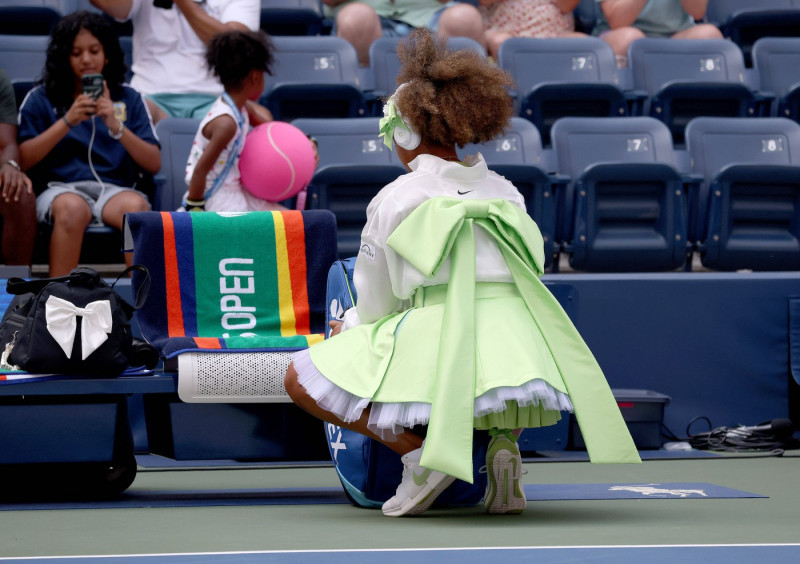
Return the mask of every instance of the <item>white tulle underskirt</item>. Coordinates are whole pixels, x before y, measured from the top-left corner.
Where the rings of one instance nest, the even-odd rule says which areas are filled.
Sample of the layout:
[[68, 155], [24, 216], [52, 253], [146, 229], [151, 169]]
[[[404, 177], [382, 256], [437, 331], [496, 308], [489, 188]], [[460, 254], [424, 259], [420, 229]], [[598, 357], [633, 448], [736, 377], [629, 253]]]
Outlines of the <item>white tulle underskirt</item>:
[[[363, 411], [370, 403], [370, 399], [356, 396], [339, 387], [318, 371], [307, 349], [293, 355], [293, 365], [298, 374], [298, 381], [319, 406], [347, 423], [360, 419]], [[511, 386], [494, 388], [475, 398], [474, 417], [479, 418], [492, 413], [499, 413], [507, 409], [507, 402], [516, 402], [519, 407], [540, 406], [547, 410], [573, 412], [573, 407], [568, 396], [552, 387], [545, 380], [535, 379], [518, 386]], [[368, 424], [368, 428], [384, 440], [390, 441], [405, 428], [427, 424], [430, 418], [431, 404], [421, 402], [406, 402], [388, 403], [372, 402]]]

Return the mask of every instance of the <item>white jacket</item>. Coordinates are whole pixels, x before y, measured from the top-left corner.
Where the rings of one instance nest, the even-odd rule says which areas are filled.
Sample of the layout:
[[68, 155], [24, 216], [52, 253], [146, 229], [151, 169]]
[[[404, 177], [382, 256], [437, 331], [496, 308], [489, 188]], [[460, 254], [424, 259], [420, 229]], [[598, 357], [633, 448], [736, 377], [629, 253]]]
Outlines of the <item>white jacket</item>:
[[[433, 278], [427, 278], [385, 244], [387, 239], [403, 219], [424, 201], [437, 196], [460, 197], [466, 199], [505, 199], [525, 210], [524, 199], [517, 189], [503, 177], [489, 170], [483, 157], [479, 154], [463, 159], [467, 166], [425, 154], [419, 156], [410, 163], [411, 172], [402, 176], [382, 189], [370, 203], [367, 210], [367, 222], [362, 233], [360, 249], [354, 272], [354, 283], [357, 294], [357, 306], [345, 312], [343, 330], [364, 323], [371, 323], [390, 313], [407, 309], [409, 299], [417, 287], [444, 284], [449, 281], [449, 259]], [[476, 229], [476, 280], [482, 282], [511, 282], [512, 278], [499, 250], [480, 229]]]

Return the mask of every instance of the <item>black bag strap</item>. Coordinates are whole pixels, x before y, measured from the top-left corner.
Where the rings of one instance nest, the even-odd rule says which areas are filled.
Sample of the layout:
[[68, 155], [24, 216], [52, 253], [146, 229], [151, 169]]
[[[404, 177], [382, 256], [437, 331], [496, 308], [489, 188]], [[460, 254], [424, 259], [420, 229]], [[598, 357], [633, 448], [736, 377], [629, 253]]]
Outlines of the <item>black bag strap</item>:
[[[50, 283], [60, 283], [72, 281], [81, 281], [85, 283], [89, 282], [97, 287], [106, 284], [96, 271], [88, 267], [79, 267], [74, 269], [67, 275], [55, 278], [26, 280], [22, 278], [14, 277], [7, 280], [7, 290], [8, 294], [17, 295], [39, 292]], [[110, 287], [115, 293], [114, 286], [124, 276], [133, 271], [143, 272], [144, 277], [135, 297], [135, 303], [132, 305], [120, 297], [120, 302], [124, 304], [130, 316], [144, 305], [150, 290], [151, 282], [149, 271], [144, 265], [134, 265], [121, 272]]]
[[14, 277], [8, 279], [6, 289], [7, 293], [14, 295], [19, 295], [29, 293], [38, 293], [50, 283], [59, 282], [77, 281], [81, 280], [85, 281], [89, 280], [98, 285], [101, 279], [98, 273], [92, 269], [87, 267], [80, 267], [72, 270], [68, 275], [59, 277], [43, 279], [36, 279], [26, 280], [22, 278]]
[[132, 306], [120, 297], [122, 302], [131, 307], [133, 311], [140, 309], [144, 304], [149, 294], [151, 283], [151, 278], [148, 270], [145, 266], [136, 264], [129, 267], [119, 274], [115, 281], [111, 285], [112, 289], [121, 278], [131, 272], [136, 271], [141, 272], [144, 276], [136, 294], [134, 303]]

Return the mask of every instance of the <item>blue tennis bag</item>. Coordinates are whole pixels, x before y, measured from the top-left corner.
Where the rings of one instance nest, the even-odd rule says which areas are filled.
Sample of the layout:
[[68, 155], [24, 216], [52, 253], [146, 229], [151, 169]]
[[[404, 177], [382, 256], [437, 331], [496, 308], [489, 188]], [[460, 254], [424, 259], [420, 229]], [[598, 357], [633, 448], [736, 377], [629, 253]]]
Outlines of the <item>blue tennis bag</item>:
[[[394, 495], [402, 479], [403, 464], [399, 455], [379, 442], [353, 431], [325, 422], [327, 441], [333, 463], [346, 494], [353, 504], [360, 507], [377, 508]], [[473, 442], [473, 457], [474, 481], [472, 485], [458, 479], [436, 499], [434, 505], [451, 507], [476, 505], [484, 496], [487, 478], [485, 473], [480, 473], [479, 469], [484, 466], [489, 437], [487, 431], [475, 431]], [[355, 257], [336, 261], [329, 271], [327, 282], [327, 321], [342, 319], [345, 311], [355, 304], [356, 294], [352, 281]]]

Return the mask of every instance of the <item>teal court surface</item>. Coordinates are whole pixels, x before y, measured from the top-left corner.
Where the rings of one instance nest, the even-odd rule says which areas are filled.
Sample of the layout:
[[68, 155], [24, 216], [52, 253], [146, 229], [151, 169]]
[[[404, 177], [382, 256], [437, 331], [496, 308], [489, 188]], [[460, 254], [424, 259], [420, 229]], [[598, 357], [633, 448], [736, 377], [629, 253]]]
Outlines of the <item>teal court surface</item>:
[[328, 464], [272, 465], [246, 464], [160, 465], [149, 456], [142, 459], [134, 484], [118, 499], [109, 501], [9, 502], [0, 504], [0, 562], [117, 563], [243, 563], [260, 562], [314, 563], [499, 562], [641, 562], [800, 563], [800, 451], [788, 451], [781, 456], [747, 454], [644, 461], [642, 465], [593, 465], [581, 460], [526, 458], [524, 481], [529, 505], [520, 516], [488, 516], [481, 506], [453, 509], [433, 509], [416, 518], [387, 519], [378, 511], [352, 507], [345, 498], [334, 470]]

